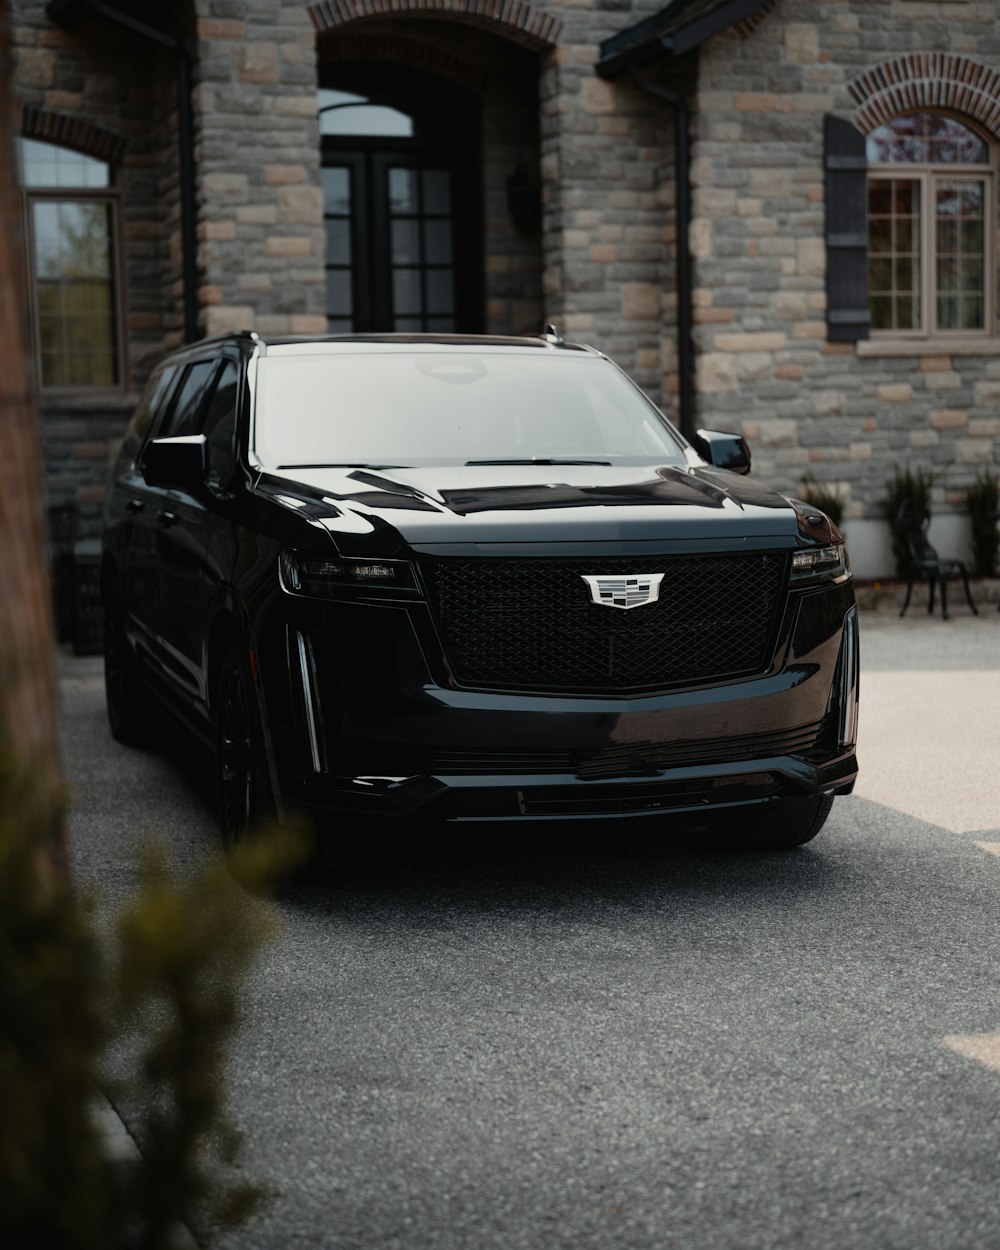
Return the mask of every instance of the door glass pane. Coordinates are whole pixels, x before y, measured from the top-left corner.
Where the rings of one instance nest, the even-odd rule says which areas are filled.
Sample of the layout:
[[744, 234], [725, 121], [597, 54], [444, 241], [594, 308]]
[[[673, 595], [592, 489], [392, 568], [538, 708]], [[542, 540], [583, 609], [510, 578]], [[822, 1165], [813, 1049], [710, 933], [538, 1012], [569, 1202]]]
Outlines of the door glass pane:
[[328, 218], [325, 223], [326, 229], [326, 260], [328, 265], [351, 265], [351, 253], [350, 220], [346, 218]]
[[419, 224], [417, 220], [404, 219], [392, 221], [391, 226], [391, 244], [392, 260], [394, 264], [419, 264], [421, 260], [420, 249]]
[[453, 280], [453, 271], [449, 269], [433, 269], [426, 272], [427, 297], [427, 311], [432, 314], [450, 314], [454, 311]]
[[446, 328], [438, 322], [447, 321], [449, 328], [454, 322], [456, 306], [454, 258], [454, 223], [452, 213], [452, 175], [449, 169], [430, 168], [421, 170], [389, 169], [388, 174], [390, 205], [390, 251], [394, 268], [392, 285], [394, 325], [398, 328], [419, 328], [402, 324], [420, 318], [418, 327], [425, 330]]
[[403, 316], [422, 313], [422, 305], [420, 275], [419, 269], [396, 269], [393, 274], [393, 295], [394, 311], [397, 316]]
[[328, 321], [352, 320], [353, 311], [353, 290], [352, 201], [353, 183], [352, 170], [345, 166], [332, 165], [322, 168], [322, 178], [326, 240], [326, 312]]
[[425, 259], [428, 264], [450, 264], [453, 258], [452, 247], [452, 228], [450, 220], [435, 220], [424, 221], [424, 232]]
[[327, 313], [328, 317], [350, 316], [352, 309], [351, 273], [348, 269], [328, 268], [326, 276], [326, 293]]
[[448, 214], [451, 210], [451, 196], [450, 189], [451, 181], [450, 170], [424, 170], [423, 176], [424, 212], [430, 214]]
[[393, 168], [389, 170], [389, 189], [390, 209], [391, 213], [414, 213], [418, 211], [418, 193], [417, 172], [410, 169]]
[[350, 170], [344, 167], [326, 167], [321, 170], [324, 207], [325, 214], [349, 214], [351, 209], [350, 200], [351, 189]]
[[34, 262], [41, 358], [41, 378], [43, 386], [111, 386], [117, 382], [117, 360], [111, 205], [100, 202], [46, 200], [32, 203]]

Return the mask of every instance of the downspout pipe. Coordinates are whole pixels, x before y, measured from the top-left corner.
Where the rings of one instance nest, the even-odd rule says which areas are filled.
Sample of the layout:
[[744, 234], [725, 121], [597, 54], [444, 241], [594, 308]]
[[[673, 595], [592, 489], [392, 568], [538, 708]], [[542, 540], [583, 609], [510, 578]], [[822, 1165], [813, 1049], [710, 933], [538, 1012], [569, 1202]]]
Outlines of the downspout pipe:
[[[80, 7], [97, 17], [102, 17], [151, 41], [173, 53], [177, 64], [179, 176], [184, 342], [189, 344], [197, 339], [195, 204], [194, 124], [192, 100], [192, 74], [191, 57], [184, 42], [100, 0], [80, 0]], [[76, 4], [59, 4], [58, 1], [49, 5], [49, 12], [55, 21], [68, 9], [79, 10]]]
[[676, 243], [677, 343], [679, 382], [679, 423], [682, 434], [689, 440], [693, 439], [696, 425], [694, 379], [692, 261], [689, 242], [691, 214], [690, 145], [690, 107], [684, 97], [666, 87], [644, 79], [633, 65], [630, 69], [631, 80], [637, 88], [668, 103], [674, 109], [675, 127]]

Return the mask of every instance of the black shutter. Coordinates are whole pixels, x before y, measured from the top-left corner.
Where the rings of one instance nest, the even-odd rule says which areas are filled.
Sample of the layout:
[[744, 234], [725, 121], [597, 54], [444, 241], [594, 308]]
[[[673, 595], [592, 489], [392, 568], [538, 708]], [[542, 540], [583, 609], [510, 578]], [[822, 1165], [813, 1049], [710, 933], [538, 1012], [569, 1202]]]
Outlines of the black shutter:
[[829, 114], [824, 119], [826, 280], [828, 340], [833, 341], [855, 341], [869, 337], [870, 316], [868, 298], [867, 256], [866, 183], [867, 164], [865, 136], [845, 119]]

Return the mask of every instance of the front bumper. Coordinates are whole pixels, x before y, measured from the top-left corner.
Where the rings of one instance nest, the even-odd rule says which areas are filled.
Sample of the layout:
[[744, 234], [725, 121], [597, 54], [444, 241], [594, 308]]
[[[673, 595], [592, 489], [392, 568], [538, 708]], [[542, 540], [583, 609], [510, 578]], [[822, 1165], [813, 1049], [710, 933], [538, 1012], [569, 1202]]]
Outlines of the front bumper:
[[296, 602], [273, 649], [270, 725], [275, 787], [280, 806], [306, 813], [320, 829], [348, 817], [404, 823], [417, 819], [460, 825], [673, 817], [681, 823], [702, 825], [801, 796], [850, 793], [856, 776], [857, 617], [850, 583], [790, 595], [769, 671], [753, 678], [634, 697], [540, 695], [458, 689], [439, 666], [432, 626], [421, 605], [387, 606]]

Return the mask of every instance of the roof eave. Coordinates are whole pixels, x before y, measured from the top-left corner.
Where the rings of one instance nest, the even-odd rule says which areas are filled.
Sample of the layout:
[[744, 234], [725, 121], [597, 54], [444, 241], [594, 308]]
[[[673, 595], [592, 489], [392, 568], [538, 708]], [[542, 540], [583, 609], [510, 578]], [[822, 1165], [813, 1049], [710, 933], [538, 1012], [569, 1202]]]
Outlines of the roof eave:
[[601, 43], [595, 69], [603, 78], [616, 78], [634, 69], [640, 69], [657, 62], [675, 60], [735, 23], [753, 16], [767, 0], [729, 0], [718, 8], [697, 18], [665, 35], [661, 32], [671, 5]]

